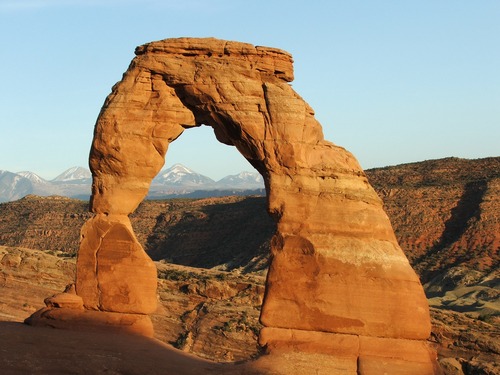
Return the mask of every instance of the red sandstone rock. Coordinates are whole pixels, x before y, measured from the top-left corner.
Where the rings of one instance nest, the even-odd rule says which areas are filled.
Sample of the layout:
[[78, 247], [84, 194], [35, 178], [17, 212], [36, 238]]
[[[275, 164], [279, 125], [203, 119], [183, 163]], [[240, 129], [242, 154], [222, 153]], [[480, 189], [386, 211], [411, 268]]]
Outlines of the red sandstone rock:
[[162, 167], [169, 142], [176, 139], [186, 128], [206, 124], [212, 126], [219, 141], [235, 146], [264, 177], [268, 192], [269, 210], [278, 220], [278, 231], [273, 242], [273, 260], [268, 278], [266, 299], [263, 306], [262, 321], [269, 326], [418, 339], [426, 338], [430, 331], [427, 302], [417, 277], [397, 244], [389, 221], [376, 194], [353, 156], [343, 149], [324, 140], [320, 124], [314, 118], [312, 109], [296, 94], [288, 83], [293, 77], [291, 56], [283, 51], [212, 39], [194, 39], [182, 38], [151, 43], [138, 48], [132, 64], [106, 101], [97, 123], [90, 161], [94, 176], [92, 208], [97, 213], [127, 214], [134, 210], [146, 194], [151, 180]]
[[80, 310], [84, 309], [83, 303], [83, 299], [79, 296], [75, 294], [69, 293], [60, 293], [51, 297], [45, 298], [44, 302], [48, 308], [64, 308]]
[[149, 337], [153, 337], [154, 333], [152, 322], [148, 315], [117, 313], [88, 310], [83, 309], [79, 310], [68, 308], [46, 308], [37, 311], [24, 322], [33, 326], [41, 326], [82, 331], [93, 331], [100, 332], [104, 331], [136, 334]]
[[[334, 356], [334, 366], [329, 373], [336, 374], [344, 374], [349, 373], [366, 375], [371, 374], [375, 375], [387, 373], [394, 374], [400, 374], [431, 375], [440, 373], [436, 357], [429, 348], [426, 342], [417, 340], [394, 339], [310, 331], [274, 328], [267, 327], [262, 330], [259, 340], [259, 344], [266, 347], [267, 352], [275, 356], [298, 356], [302, 358], [307, 358], [307, 354], [311, 355], [311, 360], [316, 354]], [[304, 373], [313, 373], [315, 364], [308, 367], [303, 365]]]
[[[277, 231], [272, 243], [272, 260], [268, 275], [261, 319], [265, 326], [304, 331], [308, 341], [318, 340], [316, 331], [367, 337], [422, 340], [430, 335], [429, 309], [420, 282], [397, 243], [390, 222], [382, 207], [382, 202], [368, 182], [356, 159], [344, 149], [324, 140], [321, 127], [310, 107], [288, 84], [293, 78], [292, 57], [284, 51], [222, 40], [181, 38], [155, 42], [136, 48], [137, 56], [105, 102], [96, 124], [90, 159], [93, 180], [91, 208], [98, 215], [84, 226], [77, 270], [77, 292], [83, 299], [86, 308], [127, 313], [149, 313], [153, 308], [155, 274], [134, 235], [127, 217], [145, 197], [152, 179], [161, 170], [169, 144], [182, 134], [185, 129], [205, 124], [212, 127], [218, 140], [234, 147], [264, 176], [268, 200], [268, 211], [277, 219]], [[428, 350], [416, 342], [398, 353], [398, 361], [413, 363], [416, 349], [420, 372], [429, 373], [434, 361]], [[383, 370], [388, 356], [367, 350], [362, 373]], [[283, 340], [281, 331], [274, 329], [267, 332], [265, 341], [272, 347]], [[331, 367], [340, 357], [333, 352], [329, 354]], [[308, 356], [316, 366], [329, 366]]]
[[144, 251], [136, 239], [127, 216], [123, 215], [97, 215], [86, 223], [82, 231], [82, 240], [77, 262], [76, 293], [82, 297], [86, 308], [103, 311], [139, 314], [148, 314], [154, 312], [156, 308], [156, 281], [157, 273], [154, 264]]

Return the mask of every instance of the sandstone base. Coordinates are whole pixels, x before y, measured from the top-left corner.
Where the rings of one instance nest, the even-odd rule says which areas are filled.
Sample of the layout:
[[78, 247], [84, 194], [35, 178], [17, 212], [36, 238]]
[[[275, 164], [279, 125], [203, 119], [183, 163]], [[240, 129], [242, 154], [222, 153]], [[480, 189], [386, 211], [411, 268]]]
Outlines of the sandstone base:
[[25, 320], [26, 324], [34, 326], [43, 326], [61, 329], [84, 331], [106, 331], [110, 332], [136, 334], [148, 337], [153, 337], [154, 333], [152, 322], [148, 315], [136, 314], [130, 314], [85, 310], [79, 310], [67, 308], [52, 308], [48, 307], [39, 310]]
[[82, 298], [76, 294], [74, 284], [71, 284], [66, 287], [65, 292], [56, 294], [44, 300], [46, 307], [37, 311], [25, 320], [25, 323], [32, 326], [42, 326], [63, 329], [83, 331], [101, 331], [136, 334], [148, 337], [153, 337], [154, 333], [152, 322], [148, 315], [140, 314], [109, 312], [85, 309]]
[[332, 374], [375, 375], [387, 373], [393, 375], [430, 375], [441, 374], [437, 360], [437, 355], [428, 345], [425, 341], [381, 338], [321, 332], [286, 329], [266, 327], [261, 331], [259, 343], [266, 347], [268, 355], [261, 358], [256, 363], [260, 368], [278, 370], [284, 374]]

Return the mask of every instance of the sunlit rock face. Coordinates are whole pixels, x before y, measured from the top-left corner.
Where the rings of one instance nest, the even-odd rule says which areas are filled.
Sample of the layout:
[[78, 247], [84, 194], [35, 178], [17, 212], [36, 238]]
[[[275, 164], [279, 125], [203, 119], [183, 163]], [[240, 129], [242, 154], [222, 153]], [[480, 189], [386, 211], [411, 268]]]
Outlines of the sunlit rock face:
[[156, 308], [156, 280], [157, 274], [155, 265], [147, 255], [135, 237], [127, 215], [104, 215], [100, 214], [87, 221], [82, 230], [82, 238], [77, 261], [77, 268], [76, 291], [83, 298], [85, 309], [137, 314], [149, 314], [154, 312]]
[[[261, 343], [277, 356], [284, 352], [325, 354], [334, 362], [340, 358], [346, 372], [381, 373], [386, 369], [418, 369], [418, 374], [434, 373], [432, 352], [427, 350], [423, 341], [431, 334], [428, 305], [420, 282], [397, 243], [391, 225], [379, 199], [353, 155], [341, 147], [324, 140], [321, 126], [315, 118], [312, 108], [292, 89], [293, 71], [291, 55], [281, 50], [210, 38], [204, 39], [180, 38], [150, 43], [137, 48], [135, 57], [120, 82], [116, 84], [104, 104], [96, 124], [90, 159], [93, 181], [91, 208], [96, 215], [82, 230], [83, 241], [79, 252], [76, 289], [86, 308], [110, 312], [147, 314], [154, 310], [156, 301], [154, 268], [135, 238], [128, 217], [145, 197], [151, 181], [162, 168], [169, 145], [187, 129], [205, 124], [212, 127], [219, 142], [234, 146], [265, 178], [269, 212], [277, 222], [277, 231], [272, 242], [272, 257], [260, 319], [266, 327], [261, 335]], [[347, 341], [349, 350], [339, 350], [343, 345], [328, 344], [321, 350], [325, 336], [333, 343]]]

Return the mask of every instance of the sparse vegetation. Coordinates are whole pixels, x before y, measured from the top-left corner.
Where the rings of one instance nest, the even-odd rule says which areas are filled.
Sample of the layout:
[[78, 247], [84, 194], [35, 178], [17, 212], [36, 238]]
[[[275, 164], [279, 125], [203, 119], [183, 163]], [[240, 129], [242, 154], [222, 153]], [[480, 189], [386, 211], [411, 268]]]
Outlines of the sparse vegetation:
[[478, 320], [479, 320], [486, 323], [493, 324], [499, 324], [500, 322], [500, 312], [493, 312], [495, 313], [490, 313], [479, 315]]
[[188, 335], [189, 337], [189, 332], [182, 332], [178, 337], [176, 341], [170, 343], [176, 348], [182, 350], [184, 349], [187, 343]]
[[173, 281], [191, 282], [204, 281], [210, 278], [202, 273], [201, 273], [170, 268], [168, 269], [158, 269], [158, 278], [161, 279]]

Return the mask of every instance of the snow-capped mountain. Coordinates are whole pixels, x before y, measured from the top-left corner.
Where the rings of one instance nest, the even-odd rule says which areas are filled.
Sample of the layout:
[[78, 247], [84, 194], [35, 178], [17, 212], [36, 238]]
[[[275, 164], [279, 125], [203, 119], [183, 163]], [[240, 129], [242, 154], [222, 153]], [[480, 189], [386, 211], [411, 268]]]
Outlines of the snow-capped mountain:
[[[162, 170], [152, 182], [149, 193], [149, 198], [184, 197], [204, 197], [237, 194], [241, 195], [250, 194], [264, 194], [264, 186], [262, 177], [256, 172], [243, 172], [225, 177], [217, 182], [210, 178], [196, 172], [181, 164], [175, 164], [169, 168]], [[9, 201], [19, 199], [29, 194], [44, 196], [57, 195], [83, 199], [90, 198], [92, 178], [91, 173], [88, 169], [81, 167], [72, 167], [51, 180], [47, 181], [33, 172], [27, 171], [16, 173], [5, 171], [0, 171], [0, 202]]]
[[207, 188], [214, 184], [215, 181], [208, 177], [200, 174], [188, 168], [181, 164], [176, 164], [166, 170], [162, 170], [158, 175], [153, 181], [154, 186], [157, 184], [174, 186], [191, 187], [200, 187]]
[[17, 172], [17, 174], [29, 180], [34, 184], [46, 184], [49, 182], [47, 181], [38, 175], [32, 172], [28, 171], [20, 171], [22, 172]]
[[16, 173], [5, 171], [0, 171], [0, 202], [10, 201], [19, 199], [29, 194], [33, 194], [43, 196], [57, 195], [87, 199], [90, 197], [91, 187], [91, 174], [89, 170], [81, 167], [74, 167], [67, 170], [49, 182], [31, 171], [24, 171]]
[[216, 183], [218, 187], [238, 188], [251, 189], [255, 189], [264, 188], [264, 182], [262, 176], [257, 172], [249, 172], [245, 171], [235, 175], [230, 175], [223, 178]]
[[7, 171], [0, 170], [0, 202], [4, 202], [19, 199], [33, 192], [33, 186], [30, 180], [18, 174]]
[[50, 181], [55, 182], [61, 183], [59, 182], [70, 183], [90, 183], [92, 176], [89, 169], [77, 166], [69, 169], [65, 171]]

